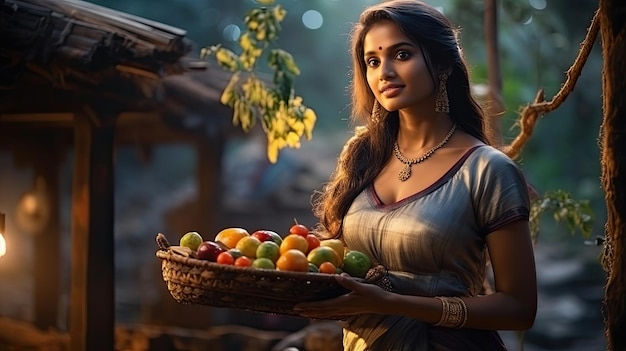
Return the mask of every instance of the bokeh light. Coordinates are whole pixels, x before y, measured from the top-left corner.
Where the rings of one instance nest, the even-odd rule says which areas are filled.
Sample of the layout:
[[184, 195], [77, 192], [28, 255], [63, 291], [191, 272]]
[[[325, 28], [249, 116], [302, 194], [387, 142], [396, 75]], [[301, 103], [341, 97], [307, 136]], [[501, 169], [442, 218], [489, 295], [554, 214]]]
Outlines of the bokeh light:
[[531, 24], [533, 20], [533, 16], [531, 14], [527, 20], [523, 22], [523, 25], [527, 25]]
[[237, 25], [233, 24], [229, 24], [224, 27], [223, 32], [222, 34], [225, 40], [232, 41], [237, 41], [239, 38], [241, 34], [241, 30]]
[[528, 0], [530, 5], [535, 9], [540, 10], [542, 10], [546, 8], [547, 4], [546, 0]]
[[302, 22], [306, 28], [314, 30], [319, 29], [323, 24], [323, 17], [321, 13], [315, 10], [307, 10], [302, 16]]

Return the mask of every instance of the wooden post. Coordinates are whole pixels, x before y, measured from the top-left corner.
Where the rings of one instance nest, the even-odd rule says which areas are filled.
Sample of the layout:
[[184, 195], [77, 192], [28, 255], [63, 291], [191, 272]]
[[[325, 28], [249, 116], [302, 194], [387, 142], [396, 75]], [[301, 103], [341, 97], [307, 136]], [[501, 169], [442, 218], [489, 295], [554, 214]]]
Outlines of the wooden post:
[[34, 279], [35, 325], [42, 330], [54, 329], [58, 328], [58, 318], [60, 294], [60, 283], [61, 259], [60, 248], [59, 187], [59, 177], [60, 165], [65, 149], [58, 142], [58, 137], [48, 135], [36, 138], [42, 143], [35, 147], [33, 161], [35, 172], [35, 177], [41, 177], [45, 180], [47, 197], [50, 214], [49, 221], [34, 241], [34, 264], [35, 268]]
[[217, 136], [213, 139], [199, 138], [195, 144], [196, 148], [197, 176], [196, 180], [198, 189], [196, 214], [200, 232], [206, 235], [208, 240], [213, 240], [211, 236], [217, 234], [215, 222], [216, 218], [216, 213], [219, 207], [220, 196], [221, 168], [223, 148], [224, 141], [221, 137]]
[[74, 170], [72, 196], [72, 260], [70, 308], [70, 334], [72, 351], [112, 351], [114, 347], [114, 239], [113, 231], [114, 215], [113, 169], [114, 123], [93, 125], [104, 119], [81, 114], [76, 116], [74, 131]]

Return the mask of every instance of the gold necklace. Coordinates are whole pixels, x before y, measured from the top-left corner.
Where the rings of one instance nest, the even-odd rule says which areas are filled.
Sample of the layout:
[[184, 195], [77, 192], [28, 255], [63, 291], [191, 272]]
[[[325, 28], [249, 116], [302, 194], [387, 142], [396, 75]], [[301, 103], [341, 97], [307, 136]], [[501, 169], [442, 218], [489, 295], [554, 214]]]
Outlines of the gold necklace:
[[454, 133], [458, 125], [454, 124], [450, 130], [443, 140], [432, 148], [427, 151], [426, 153], [419, 157], [410, 159], [405, 157], [400, 151], [397, 141], [394, 144], [393, 150], [396, 158], [405, 165], [398, 175], [398, 179], [403, 182], [410, 178], [411, 174], [411, 166], [422, 162], [428, 158], [438, 149], [442, 147], [447, 143]]

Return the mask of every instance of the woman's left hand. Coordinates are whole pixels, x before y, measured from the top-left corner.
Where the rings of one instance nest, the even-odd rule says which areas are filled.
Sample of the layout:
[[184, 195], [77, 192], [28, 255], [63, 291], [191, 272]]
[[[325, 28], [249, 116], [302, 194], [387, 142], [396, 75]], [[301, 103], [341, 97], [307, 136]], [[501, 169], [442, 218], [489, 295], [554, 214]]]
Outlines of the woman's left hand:
[[385, 298], [389, 293], [376, 285], [365, 283], [361, 283], [347, 275], [338, 275], [334, 277], [340, 285], [350, 290], [349, 293], [331, 299], [312, 302], [305, 302], [297, 304], [294, 308], [302, 317], [323, 319], [333, 317], [347, 316], [365, 313], [380, 313], [384, 307]]

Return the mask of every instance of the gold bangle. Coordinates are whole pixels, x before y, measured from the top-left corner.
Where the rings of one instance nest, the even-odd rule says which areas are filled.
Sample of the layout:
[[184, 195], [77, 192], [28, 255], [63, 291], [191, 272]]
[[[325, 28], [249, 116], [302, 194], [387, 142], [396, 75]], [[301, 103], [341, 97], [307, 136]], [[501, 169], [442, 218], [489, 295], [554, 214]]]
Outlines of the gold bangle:
[[442, 302], [442, 313], [440, 318], [438, 322], [433, 325], [440, 326], [452, 328], [462, 328], [465, 324], [467, 320], [467, 307], [463, 299], [459, 297], [442, 297], [438, 296], [434, 298], [436, 298]]

